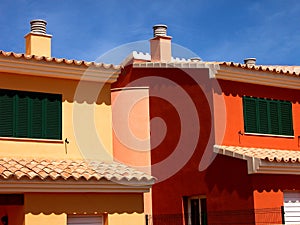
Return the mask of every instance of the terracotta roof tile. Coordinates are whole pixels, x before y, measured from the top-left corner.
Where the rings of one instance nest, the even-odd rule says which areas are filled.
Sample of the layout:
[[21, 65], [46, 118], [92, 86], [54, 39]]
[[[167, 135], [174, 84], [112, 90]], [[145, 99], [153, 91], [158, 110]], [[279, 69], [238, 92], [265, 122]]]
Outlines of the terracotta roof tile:
[[155, 178], [145, 173], [136, 170], [125, 165], [114, 162], [110, 163], [100, 162], [95, 162], [64, 160], [55, 160], [33, 159], [20, 159], [2, 158], [0, 161], [0, 179], [8, 179], [12, 178], [21, 179], [31, 179], [38, 178], [42, 180], [49, 179], [53, 180], [62, 179], [66, 180], [71, 179], [79, 180], [80, 179], [89, 180], [94, 179], [98, 180], [105, 179], [109, 181], [114, 180], [123, 180], [129, 181], [133, 180], [138, 181], [144, 180], [142, 181], [153, 184]]
[[0, 57], [12, 57], [16, 59], [22, 59], [29, 60], [42, 61], [58, 63], [58, 64], [61, 63], [69, 65], [84, 66], [88, 67], [91, 66], [97, 67], [101, 67], [105, 69], [115, 69], [117, 70], [121, 68], [121, 66], [119, 65], [107, 64], [101, 63], [91, 62], [80, 60], [73, 60], [62, 58], [47, 57], [43, 56], [28, 55], [21, 53], [7, 52], [0, 50]]
[[225, 146], [215, 145], [214, 147], [216, 152], [225, 154], [224, 153], [225, 151], [229, 153], [234, 157], [236, 155], [240, 157], [252, 157], [265, 160], [272, 162], [285, 162], [300, 163], [300, 151], [292, 150], [273, 149], [263, 148], [246, 147], [234, 146]]
[[272, 72], [280, 74], [293, 75], [299, 76], [300, 74], [300, 66], [276, 65], [249, 65], [240, 63], [228, 62], [213, 62], [216, 64], [222, 65], [224, 66], [241, 68], [245, 69], [261, 71]]

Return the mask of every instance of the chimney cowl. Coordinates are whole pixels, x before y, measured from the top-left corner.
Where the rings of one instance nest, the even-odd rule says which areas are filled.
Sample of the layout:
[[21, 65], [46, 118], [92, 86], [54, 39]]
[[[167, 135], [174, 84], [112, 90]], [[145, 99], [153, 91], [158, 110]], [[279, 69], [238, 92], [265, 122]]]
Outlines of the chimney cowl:
[[34, 19], [36, 20], [31, 20], [30, 22], [31, 28], [31, 32], [36, 33], [42, 34], [46, 34], [46, 28], [47, 22], [45, 20], [39, 19]]
[[244, 59], [244, 64], [249, 65], [256, 65], [256, 58], [248, 58]]
[[189, 59], [191, 60], [189, 61], [194, 62], [200, 62], [201, 60], [201, 58], [199, 57], [194, 57]]
[[153, 28], [153, 35], [154, 37], [161, 36], [167, 36], [167, 25], [161, 24], [156, 24], [158, 25], [154, 25]]

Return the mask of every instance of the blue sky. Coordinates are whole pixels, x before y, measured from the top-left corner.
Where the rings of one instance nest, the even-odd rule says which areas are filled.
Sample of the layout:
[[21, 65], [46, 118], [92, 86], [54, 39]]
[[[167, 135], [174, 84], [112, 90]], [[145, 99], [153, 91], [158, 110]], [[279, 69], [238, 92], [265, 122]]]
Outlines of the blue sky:
[[168, 24], [168, 35], [173, 37], [172, 42], [177, 44], [172, 54], [177, 57], [184, 57], [197, 56], [206, 61], [226, 61], [243, 62], [244, 57], [257, 57], [257, 64], [300, 65], [300, 0], [294, 0], [191, 0], [187, 1], [181, 0], [158, 1], [134, 0], [85, 0], [79, 1], [63, 0], [2, 0], [0, 4], [0, 50], [24, 53], [24, 35], [30, 31], [30, 20], [38, 18], [48, 20], [47, 33], [53, 35], [52, 42], [52, 56], [55, 57], [90, 61], [101, 60], [107, 63], [119, 63], [119, 60], [133, 50], [144, 51], [149, 51], [148, 41], [152, 36], [152, 26], [159, 23]]

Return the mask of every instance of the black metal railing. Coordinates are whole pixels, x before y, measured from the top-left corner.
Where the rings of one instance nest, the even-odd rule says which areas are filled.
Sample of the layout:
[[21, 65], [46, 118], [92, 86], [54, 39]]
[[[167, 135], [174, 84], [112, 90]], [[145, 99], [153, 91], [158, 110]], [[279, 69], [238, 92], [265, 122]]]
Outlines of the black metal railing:
[[250, 210], [239, 210], [217, 211], [210, 211], [206, 214], [200, 214], [198, 219], [193, 218], [191, 214], [162, 214], [146, 215], [146, 225], [253, 225], [257, 225], [284, 224], [284, 216], [280, 207], [276, 208], [270, 208]]

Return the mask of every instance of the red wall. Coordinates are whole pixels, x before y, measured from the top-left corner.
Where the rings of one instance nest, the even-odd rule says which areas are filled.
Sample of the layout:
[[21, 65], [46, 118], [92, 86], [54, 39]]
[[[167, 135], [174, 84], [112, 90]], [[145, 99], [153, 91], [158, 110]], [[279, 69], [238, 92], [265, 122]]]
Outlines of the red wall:
[[[196, 107], [199, 124], [196, 120], [194, 126], [200, 126], [199, 141], [191, 157], [186, 164], [182, 165], [180, 171], [164, 181], [159, 180], [153, 187], [152, 193], [153, 199], [153, 210], [154, 222], [164, 221], [164, 224], [182, 224], [183, 218], [183, 197], [190, 196], [205, 195], [207, 199], [208, 219], [209, 224], [229, 223], [234, 224], [242, 224], [246, 221], [253, 225], [255, 220], [263, 221], [265, 218], [255, 216], [254, 209], [271, 208], [279, 208], [282, 204], [282, 190], [289, 188], [300, 189], [300, 182], [295, 182], [296, 175], [248, 175], [246, 161], [222, 155], [216, 156], [211, 165], [204, 171], [200, 172], [198, 167], [207, 143], [212, 150], [212, 144], [208, 143], [210, 132], [214, 132], [209, 104], [212, 98], [213, 90], [201, 86], [198, 82], [193, 80], [194, 75], [201, 77], [203, 83], [208, 82], [208, 69], [195, 70], [191, 69], [183, 71], [179, 69], [133, 68], [129, 66], [125, 68], [124, 73], [113, 87], [122, 87], [130, 84], [135, 80], [139, 80], [143, 77], [148, 77], [148, 80], [133, 85], [149, 86], [150, 100], [150, 118], [160, 117], [165, 123], [167, 127], [166, 135], [161, 143], [151, 150], [152, 175], [160, 177], [173, 165], [168, 165], [164, 167], [155, 167], [156, 164], [165, 160], [171, 155], [178, 144], [181, 134], [181, 118], [175, 107], [164, 99], [150, 96], [154, 93], [171, 93], [176, 97], [182, 87]], [[219, 82], [222, 92], [216, 93], [223, 96], [226, 104], [226, 130], [222, 145], [227, 145], [291, 149], [298, 149], [299, 119], [295, 116], [300, 114], [300, 108], [297, 98], [299, 91], [220, 80]], [[269, 136], [239, 135], [239, 131], [244, 132], [242, 100], [243, 95], [289, 100], [293, 102], [293, 121], [295, 133], [295, 138], [288, 138]], [[160, 139], [156, 135], [161, 133], [161, 127], [151, 124], [151, 143], [155, 143]], [[175, 83], [172, 84], [151, 83], [151, 76], [163, 77]], [[187, 143], [187, 148], [182, 148], [180, 153], [183, 159], [189, 147]], [[276, 215], [271, 223], [280, 219], [280, 214]], [[185, 99], [178, 99], [178, 104], [184, 104]], [[273, 201], [263, 201], [263, 199], [273, 199], [277, 199]], [[178, 164], [183, 163], [178, 158]], [[187, 135], [194, 136], [194, 132]], [[176, 160], [172, 161], [176, 164]]]

